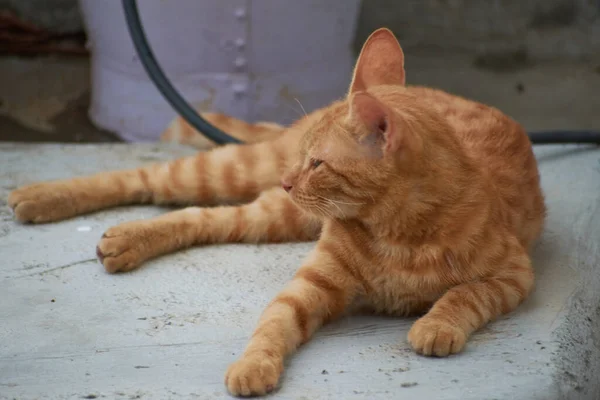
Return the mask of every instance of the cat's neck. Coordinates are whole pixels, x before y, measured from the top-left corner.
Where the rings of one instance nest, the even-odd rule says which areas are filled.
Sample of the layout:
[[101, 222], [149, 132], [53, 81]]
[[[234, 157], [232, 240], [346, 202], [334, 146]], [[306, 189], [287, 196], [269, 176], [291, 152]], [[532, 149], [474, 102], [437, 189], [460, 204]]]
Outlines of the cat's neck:
[[[393, 189], [379, 200], [375, 208], [364, 216], [356, 219], [338, 222], [352, 229], [361, 229], [371, 240], [389, 243], [402, 243], [410, 245], [427, 244], [435, 243], [448, 237], [460, 237], [467, 226], [486, 219], [489, 211], [490, 199], [479, 197], [489, 191], [484, 190], [485, 181], [478, 176], [454, 177], [456, 184], [443, 186], [444, 191], [436, 190], [436, 193], [420, 192], [416, 189], [409, 194], [395, 193]], [[470, 233], [478, 231], [469, 226]], [[467, 236], [463, 240], [471, 240]]]

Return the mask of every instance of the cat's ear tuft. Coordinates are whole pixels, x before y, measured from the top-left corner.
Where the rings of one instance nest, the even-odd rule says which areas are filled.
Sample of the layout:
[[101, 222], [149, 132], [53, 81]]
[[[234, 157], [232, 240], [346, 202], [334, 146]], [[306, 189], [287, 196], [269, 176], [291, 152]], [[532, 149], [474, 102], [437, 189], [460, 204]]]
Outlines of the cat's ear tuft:
[[372, 33], [366, 41], [363, 46], [355, 66], [352, 81], [350, 87], [349, 94], [361, 91], [366, 91], [370, 86], [385, 85], [405, 85], [404, 55], [401, 46], [392, 32], [386, 28], [380, 28]]
[[371, 95], [365, 92], [360, 92], [353, 95], [350, 100], [350, 115], [352, 119], [364, 125], [368, 129], [368, 134], [363, 138], [361, 142], [380, 153], [383, 152], [383, 154], [396, 152], [401, 146], [401, 136], [395, 124], [390, 111], [387, 106]]

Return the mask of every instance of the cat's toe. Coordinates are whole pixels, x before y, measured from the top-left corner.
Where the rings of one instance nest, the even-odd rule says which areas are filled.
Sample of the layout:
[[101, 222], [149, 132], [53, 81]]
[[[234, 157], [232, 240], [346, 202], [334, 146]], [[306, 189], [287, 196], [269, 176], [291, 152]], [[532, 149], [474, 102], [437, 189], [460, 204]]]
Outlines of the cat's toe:
[[467, 337], [465, 333], [461, 328], [439, 319], [432, 317], [424, 316], [413, 324], [408, 334], [408, 340], [416, 352], [428, 356], [432, 356], [443, 357], [460, 352], [465, 346]]
[[73, 203], [70, 199], [68, 190], [65, 187], [51, 183], [40, 183], [19, 188], [13, 191], [9, 194], [7, 203], [13, 210], [16, 219], [21, 222], [28, 223], [42, 223], [55, 221], [67, 218], [76, 214]]
[[268, 356], [256, 354], [244, 357], [230, 366], [226, 374], [225, 381], [228, 392], [235, 396], [263, 396], [273, 391], [276, 386], [283, 368], [281, 363], [277, 363]]
[[36, 185], [19, 188], [11, 192], [8, 197], [8, 204], [12, 209], [17, 220], [21, 222], [43, 222], [51, 211], [48, 200], [51, 194], [40, 193], [40, 191]]
[[[143, 255], [143, 234], [141, 229], [136, 229], [135, 224], [125, 224], [122, 226], [118, 226], [110, 228], [104, 233], [96, 249], [96, 254], [99, 260], [104, 266], [107, 272], [112, 273], [129, 271], [140, 265], [145, 259]], [[126, 225], [135, 225], [129, 227]]]

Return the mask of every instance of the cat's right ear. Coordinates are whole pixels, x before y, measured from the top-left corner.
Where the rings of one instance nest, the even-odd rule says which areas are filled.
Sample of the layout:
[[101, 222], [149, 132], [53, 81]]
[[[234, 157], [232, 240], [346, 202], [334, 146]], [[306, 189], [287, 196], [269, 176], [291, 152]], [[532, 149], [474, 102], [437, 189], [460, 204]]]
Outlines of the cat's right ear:
[[401, 46], [392, 32], [386, 28], [380, 28], [371, 34], [364, 44], [355, 66], [352, 81], [350, 86], [349, 95], [359, 91], [366, 91], [370, 86], [387, 85], [405, 85], [404, 55]]
[[403, 140], [401, 133], [392, 117], [390, 110], [381, 102], [371, 95], [365, 92], [361, 92], [351, 96], [350, 101], [350, 118], [364, 125], [369, 133], [360, 141], [367, 146], [370, 154], [382, 156], [387, 153], [394, 153], [400, 149]]

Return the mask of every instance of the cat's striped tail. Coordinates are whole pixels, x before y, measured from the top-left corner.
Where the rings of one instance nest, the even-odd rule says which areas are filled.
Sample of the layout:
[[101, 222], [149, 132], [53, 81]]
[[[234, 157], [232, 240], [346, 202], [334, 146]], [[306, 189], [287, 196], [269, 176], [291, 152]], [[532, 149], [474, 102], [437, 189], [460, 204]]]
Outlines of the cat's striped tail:
[[[219, 113], [201, 113], [202, 117], [208, 122], [235, 138], [240, 140], [245, 143], [255, 143], [273, 140], [280, 136], [286, 128], [281, 125], [270, 122], [258, 122], [253, 124]], [[200, 149], [207, 149], [215, 147], [215, 143], [201, 134], [184, 119], [181, 117], [176, 117], [162, 134], [160, 140], [164, 142], [174, 142], [194, 147]]]

